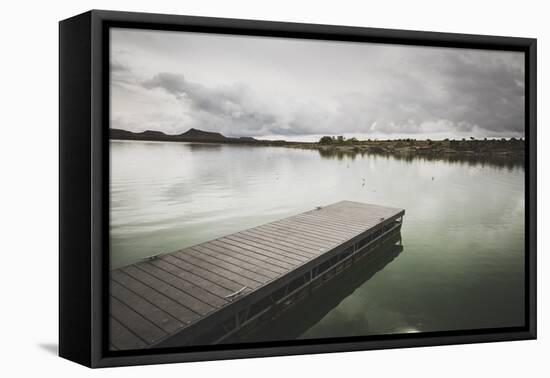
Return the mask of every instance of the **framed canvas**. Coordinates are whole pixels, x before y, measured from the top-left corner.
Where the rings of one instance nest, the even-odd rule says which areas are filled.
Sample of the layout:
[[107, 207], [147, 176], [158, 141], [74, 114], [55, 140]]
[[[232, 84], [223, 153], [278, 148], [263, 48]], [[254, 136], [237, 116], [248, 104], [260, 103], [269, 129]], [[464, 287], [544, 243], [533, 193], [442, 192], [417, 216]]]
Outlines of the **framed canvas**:
[[536, 339], [536, 39], [103, 11], [94, 10], [60, 22], [60, 184], [59, 355], [89, 367], [98, 367], [528, 339]]

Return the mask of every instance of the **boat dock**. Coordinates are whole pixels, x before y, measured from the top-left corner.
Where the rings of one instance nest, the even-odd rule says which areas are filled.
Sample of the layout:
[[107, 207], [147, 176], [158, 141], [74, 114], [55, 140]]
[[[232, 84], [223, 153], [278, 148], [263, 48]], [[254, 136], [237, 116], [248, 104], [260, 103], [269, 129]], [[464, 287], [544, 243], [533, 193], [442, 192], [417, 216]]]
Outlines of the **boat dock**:
[[222, 237], [178, 251], [151, 257], [141, 262], [110, 271], [110, 350], [121, 350], [220, 343], [240, 332], [268, 321], [277, 313], [307, 297], [311, 291], [319, 289], [326, 281], [344, 271], [358, 259], [367, 254], [400, 230], [405, 210], [347, 201], [337, 203]]

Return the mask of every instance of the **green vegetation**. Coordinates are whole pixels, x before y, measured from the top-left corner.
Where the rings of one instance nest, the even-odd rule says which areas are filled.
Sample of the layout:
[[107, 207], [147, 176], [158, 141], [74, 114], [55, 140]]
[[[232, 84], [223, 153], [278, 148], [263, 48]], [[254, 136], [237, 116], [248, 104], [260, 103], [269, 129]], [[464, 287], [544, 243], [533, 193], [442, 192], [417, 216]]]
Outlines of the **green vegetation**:
[[299, 143], [285, 142], [285, 145], [292, 147], [316, 149], [328, 151], [359, 152], [382, 154], [407, 155], [417, 154], [428, 155], [469, 155], [480, 156], [497, 155], [502, 157], [509, 156], [523, 156], [525, 148], [523, 138], [477, 139], [475, 137], [463, 138], [460, 140], [446, 138], [443, 140], [417, 140], [412, 138], [389, 140], [375, 140], [369, 139], [360, 141], [355, 138], [346, 139], [345, 136], [322, 136], [317, 143]]
[[319, 141], [320, 144], [331, 144], [336, 143], [336, 139], [334, 137], [328, 136], [323, 136]]

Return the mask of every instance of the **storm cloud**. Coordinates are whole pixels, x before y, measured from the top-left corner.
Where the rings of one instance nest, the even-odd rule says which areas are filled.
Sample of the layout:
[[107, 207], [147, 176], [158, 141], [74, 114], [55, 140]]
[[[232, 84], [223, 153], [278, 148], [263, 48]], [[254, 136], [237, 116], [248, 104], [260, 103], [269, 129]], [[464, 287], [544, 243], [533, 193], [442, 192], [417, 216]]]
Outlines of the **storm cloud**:
[[116, 29], [112, 32], [111, 77], [112, 111], [111, 126], [136, 131], [152, 129], [172, 134], [183, 132], [192, 127], [237, 136], [305, 138], [324, 134], [387, 137], [505, 137], [524, 136], [524, 58], [522, 53], [448, 48], [439, 48], [249, 37], [210, 35], [176, 32], [134, 31]]
[[160, 88], [184, 103], [189, 107], [195, 119], [195, 127], [204, 127], [233, 134], [236, 126], [241, 131], [237, 134], [257, 134], [263, 131], [267, 132], [276, 126], [277, 117], [259, 108], [255, 108], [255, 99], [246, 85], [238, 84], [225, 87], [213, 88], [208, 88], [196, 83], [187, 81], [183, 75], [171, 73], [159, 73], [152, 78], [142, 83], [143, 87], [147, 89]]

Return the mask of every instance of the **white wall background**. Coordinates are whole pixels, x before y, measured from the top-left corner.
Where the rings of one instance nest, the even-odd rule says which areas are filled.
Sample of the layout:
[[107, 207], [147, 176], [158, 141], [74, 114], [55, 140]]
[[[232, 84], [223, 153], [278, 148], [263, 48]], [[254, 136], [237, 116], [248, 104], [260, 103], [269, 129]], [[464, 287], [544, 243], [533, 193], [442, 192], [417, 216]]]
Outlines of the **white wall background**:
[[[550, 160], [547, 104], [548, 106], [550, 33], [548, 13], [543, 1], [495, 1], [463, 0], [450, 2], [421, 0], [409, 1], [380, 0], [356, 2], [341, 0], [327, 2], [290, 0], [255, 1], [251, 0], [169, 0], [21, 1], [3, 2], [0, 39], [2, 54], [0, 76], [1, 105], [0, 172], [0, 211], [2, 218], [0, 273], [0, 361], [0, 376], [7, 377], [47, 375], [60, 377], [102, 376], [163, 377], [289, 377], [297, 375], [332, 377], [346, 374], [360, 376], [440, 377], [495, 376], [505, 377], [540, 376], [550, 371], [548, 362], [550, 329], [545, 318], [549, 312], [549, 302], [546, 297], [549, 283], [546, 253], [550, 243], [547, 235], [549, 206], [548, 196], [549, 184], [547, 165]], [[56, 357], [57, 323], [58, 139], [57, 119], [58, 21], [91, 8], [331, 24], [420, 30], [534, 37], [539, 39], [539, 89], [538, 93], [539, 155], [539, 341], [530, 341], [332, 354], [95, 370], [86, 369]]]

